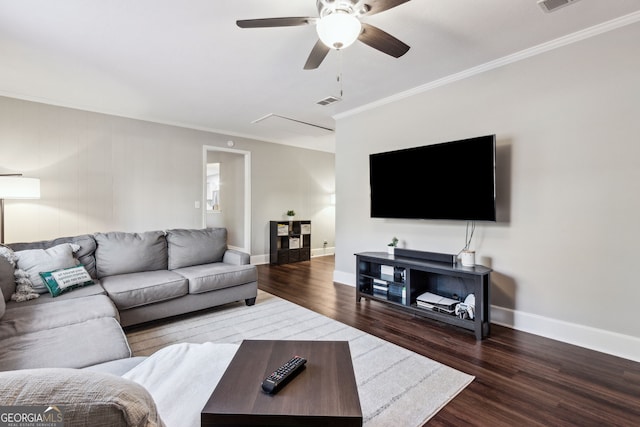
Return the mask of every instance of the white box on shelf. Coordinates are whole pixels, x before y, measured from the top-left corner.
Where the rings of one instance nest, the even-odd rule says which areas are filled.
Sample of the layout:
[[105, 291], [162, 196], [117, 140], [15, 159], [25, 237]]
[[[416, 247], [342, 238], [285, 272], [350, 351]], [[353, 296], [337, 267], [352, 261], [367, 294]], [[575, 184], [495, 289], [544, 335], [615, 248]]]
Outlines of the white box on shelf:
[[380, 267], [381, 269], [380, 273], [381, 277], [385, 280], [392, 281], [394, 280], [394, 266], [382, 265]]
[[296, 238], [290, 238], [289, 241], [289, 248], [292, 249], [299, 249], [300, 247], [300, 238], [294, 237]]
[[289, 234], [289, 228], [288, 224], [278, 224], [277, 229], [277, 235], [280, 236], [285, 236]]
[[301, 224], [301, 234], [311, 234], [311, 224]]

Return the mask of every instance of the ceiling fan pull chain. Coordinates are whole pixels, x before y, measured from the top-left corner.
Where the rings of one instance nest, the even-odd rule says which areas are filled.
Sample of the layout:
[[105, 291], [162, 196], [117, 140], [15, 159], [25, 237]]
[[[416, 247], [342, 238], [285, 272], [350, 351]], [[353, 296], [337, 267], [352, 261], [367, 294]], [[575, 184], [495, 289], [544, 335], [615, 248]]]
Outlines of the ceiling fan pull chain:
[[342, 73], [343, 65], [343, 61], [342, 50], [338, 50], [338, 73], [337, 80], [339, 87], [339, 95], [341, 99], [343, 96], [343, 77]]

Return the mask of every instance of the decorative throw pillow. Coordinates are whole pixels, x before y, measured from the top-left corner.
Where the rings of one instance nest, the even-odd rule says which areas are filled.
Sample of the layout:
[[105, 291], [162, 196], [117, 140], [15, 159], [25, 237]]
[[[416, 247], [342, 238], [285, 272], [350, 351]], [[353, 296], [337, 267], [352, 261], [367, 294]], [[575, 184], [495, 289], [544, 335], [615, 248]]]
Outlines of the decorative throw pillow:
[[41, 272], [40, 275], [45, 285], [54, 298], [64, 292], [81, 287], [94, 284], [93, 280], [83, 265], [77, 265], [79, 266], [61, 269], [51, 272]]
[[39, 294], [34, 291], [28, 273], [20, 269], [16, 269], [17, 257], [12, 249], [4, 245], [0, 245], [0, 291], [4, 296], [3, 300], [5, 303], [10, 300], [20, 302], [38, 298]]
[[37, 298], [41, 295], [34, 291], [30, 278], [28, 273], [20, 269], [16, 269], [14, 273], [15, 281], [15, 292], [11, 295], [10, 299], [16, 302], [22, 302], [33, 299]]
[[121, 427], [165, 427], [158, 413], [157, 407], [150, 393], [142, 386], [132, 381], [114, 375], [78, 369], [56, 368], [43, 368], [0, 372], [0, 406], [30, 406], [34, 410], [41, 408], [42, 412], [52, 409], [62, 414], [64, 426]]
[[16, 251], [17, 261], [17, 268], [24, 270], [29, 274], [29, 278], [35, 291], [39, 293], [46, 293], [48, 290], [39, 274], [41, 272], [48, 272], [75, 266], [80, 263], [74, 258], [73, 254], [81, 248], [76, 244], [65, 243], [46, 249], [35, 249]]

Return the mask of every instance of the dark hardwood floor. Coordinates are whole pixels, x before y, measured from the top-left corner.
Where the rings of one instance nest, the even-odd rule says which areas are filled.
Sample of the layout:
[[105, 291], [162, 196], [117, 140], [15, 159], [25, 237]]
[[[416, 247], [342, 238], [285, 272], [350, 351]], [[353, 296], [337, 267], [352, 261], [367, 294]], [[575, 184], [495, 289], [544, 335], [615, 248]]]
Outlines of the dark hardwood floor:
[[260, 265], [258, 269], [260, 289], [367, 332], [476, 377], [472, 383], [430, 420], [428, 426], [563, 426], [640, 426], [640, 363], [635, 362], [492, 324], [490, 338], [477, 342], [471, 332], [412, 315], [381, 303], [364, 299], [358, 304], [355, 300], [355, 288], [333, 282], [334, 257], [326, 256], [303, 262], [278, 266]]

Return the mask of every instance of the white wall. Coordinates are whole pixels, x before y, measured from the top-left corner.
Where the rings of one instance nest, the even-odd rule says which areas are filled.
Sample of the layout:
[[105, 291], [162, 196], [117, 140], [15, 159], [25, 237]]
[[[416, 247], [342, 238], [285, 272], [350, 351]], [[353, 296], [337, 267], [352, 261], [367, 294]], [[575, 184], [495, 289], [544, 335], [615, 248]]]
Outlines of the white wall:
[[[356, 114], [337, 118], [336, 179], [338, 183], [336, 223], [336, 270], [334, 276], [339, 281], [355, 284], [355, 252], [385, 249], [385, 245], [395, 234], [407, 248], [456, 254], [464, 245], [465, 222], [380, 220], [369, 219], [368, 154], [494, 133], [497, 137], [498, 199], [501, 221], [479, 225], [472, 245], [480, 262], [492, 268], [492, 317], [500, 323], [640, 361], [640, 331], [637, 306], [640, 299], [640, 281], [633, 267], [637, 263], [640, 219], [640, 58], [637, 42], [640, 38], [640, 24], [635, 24], [598, 36]], [[416, 187], [416, 198], [420, 197], [420, 187]]]
[[[202, 228], [202, 209], [195, 209], [195, 201], [203, 202], [203, 146], [227, 147], [227, 141], [233, 139], [236, 149], [250, 151], [252, 156], [252, 254], [254, 259], [263, 259], [268, 252], [268, 236], [265, 232], [269, 219], [282, 219], [286, 210], [292, 208], [299, 212], [299, 217], [314, 220], [314, 229], [320, 230], [334, 244], [334, 214], [324, 215], [329, 209], [327, 192], [334, 189], [334, 154], [200, 131], [13, 99], [0, 96], [0, 173], [19, 173], [41, 179], [41, 199], [29, 201], [6, 200], [5, 205], [5, 242], [33, 241], [100, 231], [139, 231], [174, 228]], [[321, 249], [323, 243], [314, 238], [312, 248]]]

